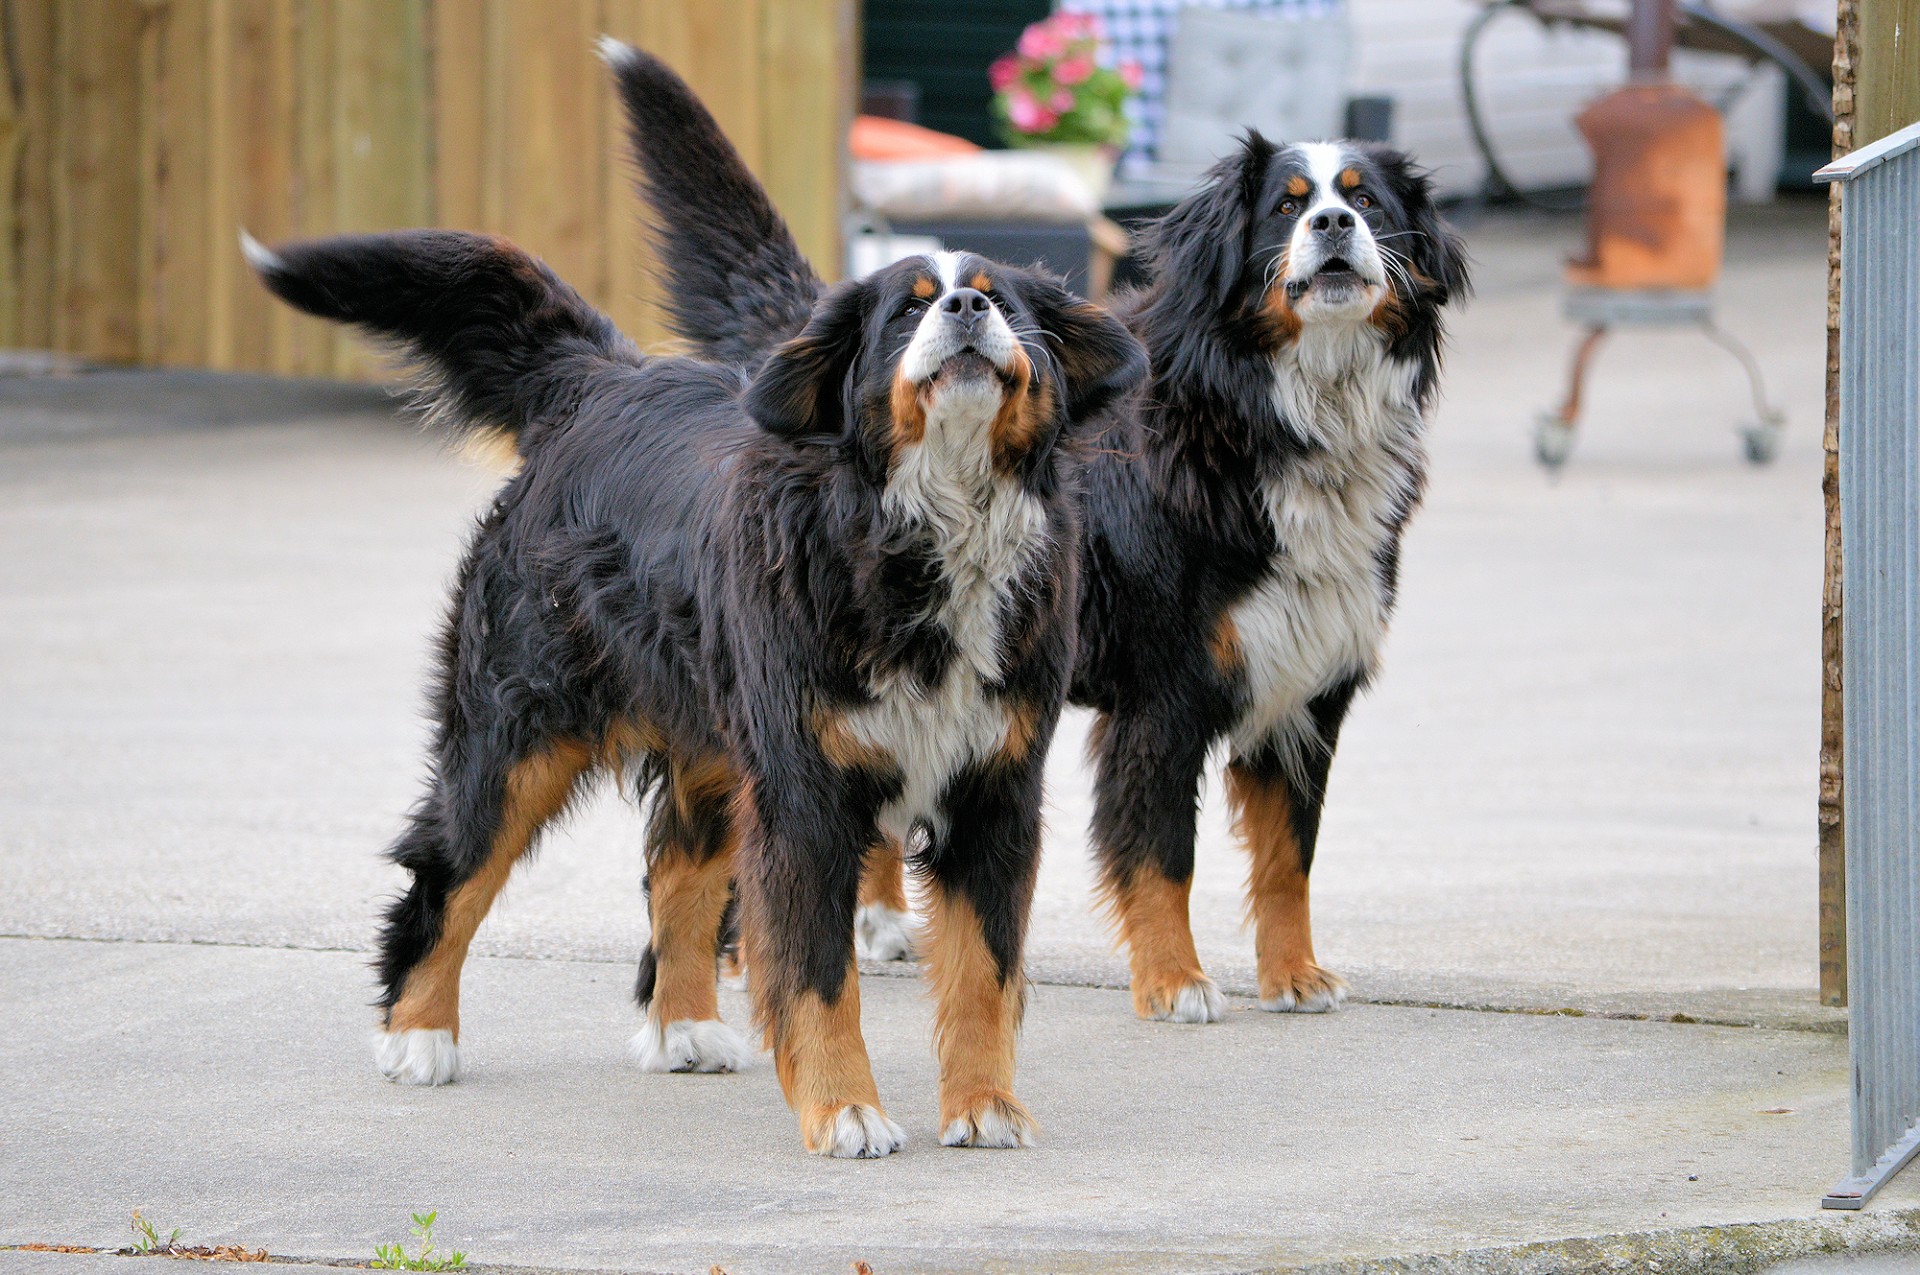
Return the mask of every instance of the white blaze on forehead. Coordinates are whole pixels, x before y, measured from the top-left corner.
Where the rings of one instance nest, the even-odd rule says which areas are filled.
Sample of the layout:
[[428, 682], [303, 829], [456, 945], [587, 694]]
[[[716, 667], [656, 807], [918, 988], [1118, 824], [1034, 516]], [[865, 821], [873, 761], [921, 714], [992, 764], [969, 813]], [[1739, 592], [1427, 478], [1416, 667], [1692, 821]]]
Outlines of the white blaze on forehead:
[[1339, 183], [1339, 174], [1348, 164], [1348, 157], [1344, 147], [1336, 143], [1317, 142], [1302, 144], [1300, 148], [1306, 164], [1307, 174], [1315, 188], [1314, 207], [1329, 203], [1344, 203], [1344, 194]]
[[962, 262], [962, 255], [951, 250], [928, 255], [927, 260], [942, 284], [942, 295], [961, 286], [958, 280]]

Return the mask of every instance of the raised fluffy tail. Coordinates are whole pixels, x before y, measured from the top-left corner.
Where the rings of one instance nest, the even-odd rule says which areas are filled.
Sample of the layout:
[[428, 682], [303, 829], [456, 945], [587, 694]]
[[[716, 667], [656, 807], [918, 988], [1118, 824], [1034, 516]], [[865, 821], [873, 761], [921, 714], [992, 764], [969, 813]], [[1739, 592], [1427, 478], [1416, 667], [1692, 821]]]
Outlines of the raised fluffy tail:
[[666, 305], [671, 328], [706, 359], [751, 366], [803, 327], [824, 288], [766, 193], [692, 89], [659, 58], [608, 37], [601, 42], [600, 53], [613, 72], [626, 119], [640, 192], [653, 209], [652, 227], [668, 290]]
[[431, 412], [462, 426], [505, 430], [520, 447], [529, 431], [563, 422], [576, 409], [588, 369], [595, 363], [637, 361], [641, 356], [613, 324], [537, 260], [504, 240], [461, 231], [419, 230], [385, 234], [344, 236], [266, 247], [242, 234], [242, 250], [268, 289], [306, 313], [350, 324], [396, 345], [421, 370]]

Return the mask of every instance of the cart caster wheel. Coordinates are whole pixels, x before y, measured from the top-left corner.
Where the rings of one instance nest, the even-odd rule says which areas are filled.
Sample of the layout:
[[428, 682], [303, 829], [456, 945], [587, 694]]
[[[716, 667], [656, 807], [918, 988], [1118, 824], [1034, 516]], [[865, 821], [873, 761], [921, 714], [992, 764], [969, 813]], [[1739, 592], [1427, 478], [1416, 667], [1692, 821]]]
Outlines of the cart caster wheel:
[[1549, 412], [1541, 414], [1536, 421], [1533, 440], [1536, 460], [1548, 470], [1557, 472], [1569, 458], [1574, 448], [1576, 437], [1574, 427], [1558, 414]]
[[1759, 423], [1744, 427], [1741, 431], [1744, 455], [1752, 465], [1767, 465], [1777, 457], [1784, 425], [1782, 418], [1774, 416], [1763, 420]]

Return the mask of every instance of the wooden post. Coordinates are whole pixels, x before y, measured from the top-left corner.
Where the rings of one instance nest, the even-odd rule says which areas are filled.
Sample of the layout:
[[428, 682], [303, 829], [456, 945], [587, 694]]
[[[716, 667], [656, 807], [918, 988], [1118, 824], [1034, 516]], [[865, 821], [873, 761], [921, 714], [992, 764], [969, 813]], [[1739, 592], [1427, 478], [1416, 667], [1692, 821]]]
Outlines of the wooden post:
[[[1841, 533], [1838, 493], [1838, 418], [1841, 185], [1829, 186], [1828, 263], [1823, 489], [1825, 506], [1824, 573], [1822, 597], [1822, 707], [1818, 809], [1819, 901], [1819, 996], [1823, 1005], [1838, 1007], [1847, 1005], [1847, 955], [1843, 797], [1844, 722], [1841, 671], [1842, 647]], [[1854, 52], [1857, 35], [1857, 0], [1839, 0], [1834, 60], [1834, 126], [1832, 152], [1836, 157], [1853, 149]]]
[[[1842, 566], [1838, 478], [1838, 390], [1840, 267], [1840, 184], [1830, 189], [1826, 409], [1824, 436], [1825, 560], [1822, 612], [1822, 718], [1818, 826], [1820, 999], [1827, 1006], [1847, 1005], [1847, 962], [1844, 829], [1842, 814], [1844, 776], [1841, 638], [1843, 613]], [[1834, 57], [1834, 156], [1850, 152], [1920, 119], [1920, 0], [1838, 0], [1838, 25]]]

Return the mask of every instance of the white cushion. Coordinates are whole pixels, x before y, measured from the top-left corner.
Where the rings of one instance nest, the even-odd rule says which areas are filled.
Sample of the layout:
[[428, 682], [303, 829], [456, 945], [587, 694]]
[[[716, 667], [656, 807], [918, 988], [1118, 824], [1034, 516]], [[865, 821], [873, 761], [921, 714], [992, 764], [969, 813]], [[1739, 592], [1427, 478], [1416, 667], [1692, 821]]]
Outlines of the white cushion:
[[934, 160], [892, 161], [857, 161], [852, 164], [851, 183], [855, 199], [864, 207], [891, 219], [1016, 220], [1067, 224], [1085, 222], [1099, 214], [1099, 203], [1082, 179], [1065, 162], [1049, 155], [1020, 151], [986, 151], [974, 155]]

